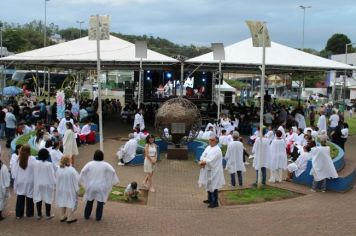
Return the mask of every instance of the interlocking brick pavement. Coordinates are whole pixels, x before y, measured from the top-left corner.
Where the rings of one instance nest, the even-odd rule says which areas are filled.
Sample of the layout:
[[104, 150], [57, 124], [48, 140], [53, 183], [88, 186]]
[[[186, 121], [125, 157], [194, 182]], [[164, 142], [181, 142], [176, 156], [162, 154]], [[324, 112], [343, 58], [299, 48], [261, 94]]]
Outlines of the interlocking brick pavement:
[[[83, 215], [84, 202], [81, 198], [76, 215], [78, 222], [71, 225], [59, 222], [59, 210], [54, 208], [55, 218], [48, 221], [44, 219], [38, 221], [33, 218], [16, 220], [14, 214], [16, 197], [13, 195], [9, 200], [5, 213], [6, 219], [0, 222], [0, 235], [74, 235], [78, 236], [83, 235], [314, 235], [356, 235], [356, 222], [354, 217], [356, 209], [356, 194], [354, 189], [344, 194], [334, 193], [311, 193], [307, 187], [288, 183], [279, 184], [278, 186], [307, 194], [301, 197], [280, 201], [238, 206], [224, 206], [214, 209], [207, 209], [206, 205], [202, 203], [206, 196], [204, 190], [198, 188], [199, 167], [192, 161], [182, 161], [168, 160], [163, 156], [154, 175], [155, 193], [150, 193], [147, 206], [110, 202], [105, 205], [103, 221], [97, 223], [94, 219], [84, 220]], [[104, 126], [105, 130], [104, 134], [106, 138], [104, 143], [105, 153], [105, 160], [112, 164], [120, 177], [120, 185], [124, 186], [134, 180], [140, 184], [144, 178], [143, 167], [118, 166], [115, 154], [119, 146], [124, 144], [114, 137], [125, 137], [125, 133], [115, 133], [119, 130], [130, 129], [116, 125]], [[80, 155], [76, 160], [75, 167], [79, 170], [92, 158], [94, 151], [98, 148], [98, 144], [80, 147]], [[249, 185], [254, 181], [255, 173], [251, 166], [248, 166], [244, 178], [245, 185]], [[350, 137], [346, 145], [347, 154], [356, 152], [356, 137]], [[354, 157], [347, 155], [346, 165], [355, 165]], [[3, 160], [8, 154], [8, 150], [3, 150]], [[227, 184], [229, 180], [227, 173], [225, 173]]]

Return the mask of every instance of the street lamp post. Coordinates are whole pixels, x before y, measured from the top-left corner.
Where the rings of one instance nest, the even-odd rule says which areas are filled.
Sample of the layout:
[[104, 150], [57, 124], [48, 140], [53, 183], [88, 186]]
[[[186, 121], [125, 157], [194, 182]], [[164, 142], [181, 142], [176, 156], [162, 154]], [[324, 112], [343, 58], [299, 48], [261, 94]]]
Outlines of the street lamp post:
[[[306, 9], [311, 8], [311, 6], [305, 6], [301, 5], [300, 7], [303, 11], [303, 18], [302, 33], [302, 51], [304, 51], [304, 47], [305, 33], [305, 17]], [[305, 75], [303, 72], [303, 91], [305, 91]], [[298, 100], [300, 101], [299, 98]], [[299, 87], [300, 89], [300, 86]], [[299, 92], [300, 94], [300, 91]]]
[[47, 2], [51, 0], [45, 0], [45, 11], [44, 26], [44, 47], [46, 47], [47, 32], [45, 31], [47, 31], [46, 27], [47, 9]]
[[[345, 112], [345, 108], [346, 104], [345, 102], [346, 98], [346, 80], [347, 74], [345, 69], [344, 73], [343, 82], [343, 96], [344, 110]], [[345, 45], [345, 64], [348, 64], [348, 47], [352, 45], [355, 45], [356, 43], [349, 43]]]
[[80, 28], [79, 37], [80, 39], [81, 37], [81, 35], [82, 27], [81, 27], [84, 22], [85, 21], [76, 21], [76, 23], [78, 23]]
[[[4, 57], [3, 56], [3, 27], [1, 22], [0, 29], [0, 51], [1, 49], [0, 54], [0, 58]], [[2, 66], [1, 69], [1, 76], [4, 81], [3, 82], [3, 88], [5, 87], [6, 79], [4, 75], [4, 71], [5, 67], [4, 69], [5, 66]]]

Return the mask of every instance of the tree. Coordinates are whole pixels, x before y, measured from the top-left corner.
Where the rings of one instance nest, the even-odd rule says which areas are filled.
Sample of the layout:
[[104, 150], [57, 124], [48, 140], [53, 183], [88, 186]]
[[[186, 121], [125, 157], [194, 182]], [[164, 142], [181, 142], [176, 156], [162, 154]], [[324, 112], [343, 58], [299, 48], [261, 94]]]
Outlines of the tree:
[[[325, 51], [332, 54], [344, 54], [345, 52], [345, 45], [350, 43], [351, 41], [346, 35], [342, 34], [334, 34], [327, 42], [327, 44], [325, 48]], [[350, 51], [351, 53], [351, 50]]]

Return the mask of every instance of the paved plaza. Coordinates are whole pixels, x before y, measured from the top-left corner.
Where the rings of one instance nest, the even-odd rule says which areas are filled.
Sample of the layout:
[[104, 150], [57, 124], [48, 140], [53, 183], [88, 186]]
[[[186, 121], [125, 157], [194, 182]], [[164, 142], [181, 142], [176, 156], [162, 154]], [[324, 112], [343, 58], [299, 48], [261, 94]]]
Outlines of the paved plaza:
[[[288, 200], [236, 206], [223, 206], [213, 209], [208, 209], [202, 201], [206, 198], [206, 192], [198, 187], [199, 168], [193, 160], [185, 161], [167, 160], [163, 153], [154, 176], [155, 193], [149, 193], [147, 205], [135, 205], [108, 201], [104, 208], [104, 216], [102, 222], [96, 222], [93, 218], [86, 221], [83, 217], [84, 200], [80, 199], [76, 215], [78, 222], [71, 225], [59, 222], [59, 210], [55, 209], [55, 217], [51, 220], [28, 218], [16, 221], [14, 211], [16, 198], [13, 194], [8, 203], [5, 213], [6, 219], [0, 223], [0, 235], [104, 235], [356, 235], [356, 222], [355, 218], [356, 206], [356, 193], [354, 189], [344, 194], [330, 192], [324, 193], [311, 193], [308, 187], [293, 184], [284, 182], [275, 186], [302, 192], [304, 196]], [[114, 119], [104, 123], [104, 136], [105, 160], [114, 166], [120, 179], [120, 186], [125, 186], [132, 181], [136, 181], [140, 184], [144, 178], [143, 167], [118, 166], [115, 154], [117, 150], [123, 143], [120, 138], [126, 136], [132, 125], [123, 124], [118, 120]], [[356, 137], [349, 137], [346, 147], [346, 167], [339, 175], [346, 175], [356, 166], [356, 162], [352, 154], [356, 152]], [[79, 171], [92, 157], [99, 144], [79, 147], [80, 155], [76, 160], [75, 167]], [[250, 164], [244, 177], [244, 185], [248, 186], [254, 181], [255, 173]], [[3, 155], [9, 155], [7, 150], [3, 150]], [[229, 178], [225, 172], [226, 181], [229, 182]], [[230, 188], [226, 184], [225, 189]]]

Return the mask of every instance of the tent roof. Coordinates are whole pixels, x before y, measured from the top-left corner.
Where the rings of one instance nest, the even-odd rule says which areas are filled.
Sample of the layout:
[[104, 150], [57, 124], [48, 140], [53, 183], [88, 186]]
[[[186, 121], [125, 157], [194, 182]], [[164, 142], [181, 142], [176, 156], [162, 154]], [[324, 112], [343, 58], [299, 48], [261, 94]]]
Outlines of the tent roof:
[[[236, 92], [236, 89], [228, 84], [227, 82], [223, 81], [223, 84], [220, 85], [220, 90], [222, 92]], [[215, 85], [215, 87], [217, 90], [219, 85]]]
[[[95, 65], [97, 60], [97, 44], [95, 40], [88, 40], [88, 36], [78, 39], [38, 49], [2, 58], [0, 59], [3, 61], [10, 61], [16, 63], [21, 63], [37, 65], [67, 65], [71, 66], [82, 65]], [[135, 58], [135, 44], [126, 41], [111, 35], [109, 40], [100, 40], [100, 56], [103, 66], [130, 64], [134, 64], [136, 65], [140, 62], [140, 58]], [[173, 63], [178, 63], [178, 60], [164, 55], [151, 50], [147, 50], [147, 59], [143, 59], [144, 65], [151, 64], [169, 65]]]
[[[330, 60], [292, 48], [271, 41], [271, 47], [266, 47], [266, 70], [279, 70], [283, 71], [310, 70], [355, 70], [356, 67], [350, 66], [346, 64]], [[234, 68], [244, 68], [257, 69], [262, 63], [262, 48], [253, 47], [251, 38], [247, 39], [225, 47], [225, 60], [222, 61], [223, 69]], [[208, 67], [212, 64], [216, 64], [219, 62], [213, 59], [213, 52], [212, 52], [187, 60], [186, 63], [198, 63], [203, 64], [202, 66]]]

